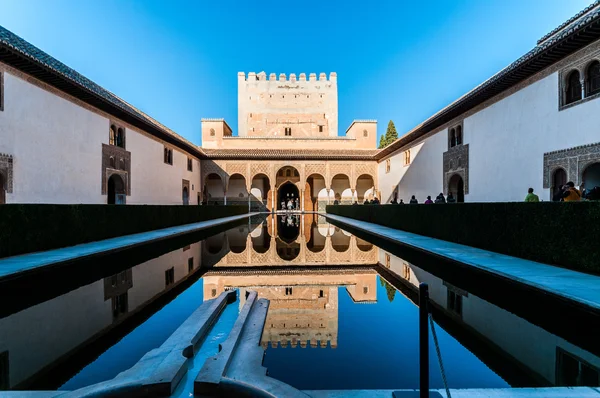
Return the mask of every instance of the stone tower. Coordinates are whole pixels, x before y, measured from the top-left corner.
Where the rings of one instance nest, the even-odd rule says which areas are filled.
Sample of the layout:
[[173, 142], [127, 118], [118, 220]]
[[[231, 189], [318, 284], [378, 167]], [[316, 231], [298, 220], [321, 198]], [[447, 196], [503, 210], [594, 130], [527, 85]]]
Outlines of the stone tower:
[[284, 137], [289, 136], [297, 138], [324, 137], [337, 137], [338, 130], [337, 76], [335, 72], [331, 73], [328, 80], [325, 73], [320, 73], [319, 78], [314, 72], [307, 77], [305, 73], [300, 73], [298, 77], [294, 74], [290, 74], [288, 79], [282, 72], [277, 80], [276, 74], [272, 73], [267, 77], [265, 72], [256, 73], [251, 71], [247, 76], [244, 72], [238, 72], [238, 135], [249, 137]]

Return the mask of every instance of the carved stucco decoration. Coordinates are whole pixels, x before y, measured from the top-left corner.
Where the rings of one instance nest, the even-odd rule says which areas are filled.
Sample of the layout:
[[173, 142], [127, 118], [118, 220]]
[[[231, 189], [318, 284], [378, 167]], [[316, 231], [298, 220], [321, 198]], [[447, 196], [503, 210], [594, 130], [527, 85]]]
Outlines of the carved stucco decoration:
[[113, 175], [118, 175], [124, 180], [126, 196], [131, 196], [131, 153], [122, 148], [112, 145], [102, 144], [101, 184], [101, 194], [106, 196], [107, 192], [108, 180]]
[[583, 181], [583, 174], [586, 168], [592, 164], [600, 162], [600, 143], [596, 143], [550, 152], [544, 154], [543, 163], [543, 188], [552, 188], [552, 178], [555, 172], [559, 169], [563, 169], [567, 174], [567, 181], [573, 181], [576, 185], [580, 185]]
[[443, 153], [443, 190], [445, 194], [447, 194], [450, 179], [455, 175], [458, 175], [462, 178], [464, 186], [464, 195], [468, 194], [469, 190], [469, 144], [465, 144], [463, 145], [459, 145], [451, 148], [446, 152]]
[[5, 186], [0, 188], [5, 188], [7, 193], [13, 193], [13, 159], [12, 155], [4, 154], [0, 153], [0, 173], [4, 176]]

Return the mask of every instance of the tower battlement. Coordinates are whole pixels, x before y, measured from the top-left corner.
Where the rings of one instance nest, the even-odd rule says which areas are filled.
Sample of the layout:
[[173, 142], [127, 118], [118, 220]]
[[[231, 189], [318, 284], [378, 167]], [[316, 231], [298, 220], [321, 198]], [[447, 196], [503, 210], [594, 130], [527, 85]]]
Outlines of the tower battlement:
[[238, 81], [246, 81], [251, 82], [256, 81], [285, 82], [290, 83], [311, 81], [314, 82], [320, 81], [321, 82], [337, 82], [337, 72], [331, 72], [328, 79], [326, 73], [322, 72], [317, 75], [316, 73], [299, 73], [301, 74], [290, 73], [289, 76], [284, 73], [277, 74], [273, 72], [267, 75], [264, 71], [259, 73], [253, 72], [248, 72], [248, 75], [244, 72], [238, 72]]
[[324, 73], [296, 73], [285, 74], [267, 73], [263, 71], [258, 73], [254, 72], [238, 72], [238, 135], [256, 137], [288, 137], [301, 138], [324, 137], [336, 137], [338, 133], [337, 75], [334, 71], [328, 76]]

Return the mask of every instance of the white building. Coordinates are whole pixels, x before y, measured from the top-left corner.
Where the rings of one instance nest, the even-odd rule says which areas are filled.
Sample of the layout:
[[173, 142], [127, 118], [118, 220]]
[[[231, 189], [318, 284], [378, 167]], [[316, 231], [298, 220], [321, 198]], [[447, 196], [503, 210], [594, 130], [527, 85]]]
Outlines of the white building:
[[[195, 204], [205, 200], [250, 203], [253, 194], [271, 210], [281, 202], [275, 195], [289, 180], [276, 181], [280, 172], [291, 167], [297, 197], [303, 198], [303, 210], [323, 209], [317, 202], [364, 200], [376, 193], [385, 204], [395, 197], [408, 201], [413, 194], [422, 203], [428, 195], [452, 192], [461, 201], [522, 201], [531, 186], [543, 200], [549, 200], [555, 188], [570, 180], [589, 189], [600, 184], [600, 136], [595, 129], [600, 119], [600, 3], [600, 2], [596, 2], [538, 41], [531, 51], [382, 150], [375, 150], [376, 124], [373, 120], [353, 123], [344, 136], [337, 136], [337, 75], [282, 76], [285, 83], [263, 73], [238, 76], [241, 129], [236, 137], [222, 119], [205, 119], [201, 125], [205, 149], [193, 144], [142, 112], [0, 26], [0, 203], [96, 203]], [[323, 92], [311, 89], [315, 82], [328, 83]], [[303, 92], [287, 92], [301, 82]]]
[[376, 155], [379, 164], [378, 179], [383, 203], [397, 195], [406, 202], [414, 194], [421, 204], [429, 194], [434, 198], [442, 191], [445, 195], [450, 191], [470, 202], [507, 201], [523, 201], [530, 186], [537, 192], [542, 200], [550, 200], [552, 191], [569, 180], [578, 185], [584, 182], [588, 189], [600, 184], [600, 134], [598, 130], [600, 119], [600, 39], [600, 3], [596, 2], [541, 39], [532, 50], [482, 84], [460, 98], [425, 121]]

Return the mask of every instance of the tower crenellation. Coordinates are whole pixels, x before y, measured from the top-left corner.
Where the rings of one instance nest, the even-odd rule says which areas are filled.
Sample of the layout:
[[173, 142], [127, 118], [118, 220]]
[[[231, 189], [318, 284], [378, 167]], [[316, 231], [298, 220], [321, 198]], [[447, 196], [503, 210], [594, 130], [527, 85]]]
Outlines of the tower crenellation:
[[267, 79], [267, 74], [263, 71], [258, 73], [254, 72], [238, 72], [238, 80], [251, 81], [259, 81], [263, 80], [270, 81], [290, 81], [288, 82], [297, 81], [337, 81], [337, 72], [331, 72], [328, 79], [326, 72], [320, 72], [317, 80], [317, 74], [313, 72], [308, 74], [304, 72], [298, 74], [294, 73], [290, 73], [289, 76], [284, 73], [269, 73]]
[[267, 75], [264, 71], [259, 73], [253, 72], [238, 72], [238, 135], [253, 137], [293, 137], [297, 138], [334, 137], [338, 134], [337, 73], [331, 72], [328, 77], [325, 72], [315, 73], [303, 73], [269, 73], [267, 80]]

